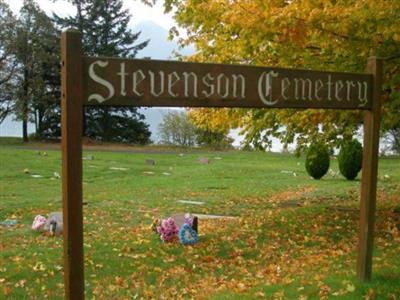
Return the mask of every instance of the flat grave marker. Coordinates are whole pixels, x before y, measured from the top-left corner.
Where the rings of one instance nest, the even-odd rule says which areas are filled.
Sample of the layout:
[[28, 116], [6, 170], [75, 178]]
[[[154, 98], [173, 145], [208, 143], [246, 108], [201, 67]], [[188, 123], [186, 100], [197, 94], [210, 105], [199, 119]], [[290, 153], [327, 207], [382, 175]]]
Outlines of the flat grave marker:
[[198, 160], [199, 163], [202, 164], [209, 164], [210, 162], [209, 158], [205, 157], [200, 157]]
[[183, 200], [179, 200], [176, 202], [184, 204], [198, 205], [202, 205], [206, 203], [205, 202], [199, 201]]
[[150, 165], [154, 166], [156, 164], [155, 160], [150, 159], [146, 159], [145, 162], [146, 165]]

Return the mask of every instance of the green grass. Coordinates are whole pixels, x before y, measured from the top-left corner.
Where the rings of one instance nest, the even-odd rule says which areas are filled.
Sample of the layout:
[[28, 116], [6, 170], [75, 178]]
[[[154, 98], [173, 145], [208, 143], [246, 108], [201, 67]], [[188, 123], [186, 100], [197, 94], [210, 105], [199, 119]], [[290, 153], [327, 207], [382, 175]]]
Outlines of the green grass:
[[[400, 237], [399, 232], [400, 214], [392, 211], [400, 206], [400, 159], [381, 159], [379, 165], [377, 228], [373, 281], [366, 283], [359, 282], [355, 275], [357, 227], [360, 182], [327, 175], [320, 181], [310, 179], [304, 169], [304, 160], [290, 155], [255, 152], [192, 152], [185, 150], [184, 155], [171, 151], [164, 153], [144, 153], [85, 151], [83, 156], [94, 155], [94, 160], [83, 160], [83, 179], [84, 199], [88, 204], [84, 206], [85, 262], [86, 295], [88, 299], [178, 298], [237, 299], [319, 299], [325, 297], [335, 299], [360, 299], [368, 295], [372, 299], [397, 299], [400, 295]], [[0, 139], [0, 220], [17, 219], [19, 224], [12, 228], [0, 227], [0, 299], [25, 299], [38, 298], [63, 299], [62, 258], [62, 241], [60, 237], [51, 238], [31, 231], [30, 226], [35, 215], [61, 210], [61, 181], [54, 177], [54, 172], [61, 173], [60, 159], [61, 153], [57, 150], [47, 150], [47, 156], [39, 155], [37, 150], [20, 148], [20, 141]], [[238, 216], [234, 220], [200, 220], [200, 242], [193, 247], [185, 247], [175, 243], [163, 244], [149, 228], [153, 217], [161, 217], [181, 212]], [[204, 205], [179, 204], [177, 200], [203, 201]], [[198, 157], [210, 157], [210, 165], [198, 164]], [[157, 165], [149, 166], [144, 163], [145, 159], [154, 159]], [[337, 170], [337, 161], [331, 160], [331, 169]], [[44, 176], [36, 179], [30, 175]]]
[[0, 146], [19, 146], [23, 145], [23, 142], [21, 138], [15, 137], [0, 137]]

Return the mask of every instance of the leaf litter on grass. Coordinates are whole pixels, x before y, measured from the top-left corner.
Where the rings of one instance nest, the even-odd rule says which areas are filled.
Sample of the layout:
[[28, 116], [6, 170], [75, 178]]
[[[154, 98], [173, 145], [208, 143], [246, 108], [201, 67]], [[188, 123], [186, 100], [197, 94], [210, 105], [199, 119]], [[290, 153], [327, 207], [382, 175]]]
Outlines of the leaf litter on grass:
[[[358, 206], [358, 190], [353, 191], [347, 186], [345, 191], [334, 197], [316, 183], [291, 189], [280, 186], [281, 192], [274, 190], [252, 196], [240, 194], [243, 189], [232, 189], [235, 176], [222, 173], [218, 179], [228, 181], [221, 185], [231, 189], [210, 191], [203, 186], [218, 186], [213, 182], [201, 182], [196, 190], [196, 184], [190, 183], [190, 192], [177, 188], [184, 184], [178, 167], [173, 173], [180, 185], [174, 187], [175, 191], [167, 191], [160, 181], [151, 181], [158, 176], [138, 176], [149, 181], [136, 183], [129, 177], [123, 177], [130, 185], [113, 187], [106, 182], [111, 178], [98, 174], [99, 189], [91, 184], [86, 192], [90, 195], [91, 205], [84, 207], [86, 293], [89, 298], [112, 299], [136, 298], [141, 299], [221, 298], [226, 299], [326, 299], [331, 297], [360, 299], [368, 297], [377, 299], [394, 297], [400, 294], [398, 284], [384, 285], [388, 282], [398, 282], [399, 271], [395, 264], [399, 250], [399, 214], [394, 211], [399, 205], [399, 187], [394, 180], [384, 182], [379, 186], [378, 199], [376, 250], [373, 269], [377, 276], [385, 279], [381, 285], [370, 284], [365, 286], [355, 281], [355, 255], [358, 215], [351, 211], [329, 209], [328, 205]], [[62, 238], [50, 238], [33, 233], [29, 229], [33, 216], [48, 208], [46, 197], [54, 200], [54, 193], [47, 197], [45, 191], [41, 191], [39, 200], [32, 198], [35, 203], [23, 208], [15, 206], [15, 215], [21, 222], [11, 231], [0, 228], [0, 256], [6, 259], [7, 265], [0, 265], [0, 299], [4, 295], [10, 298], [42, 298], [61, 299], [63, 294], [62, 277]], [[220, 219], [200, 220], [200, 242], [194, 246], [184, 247], [176, 243], [163, 243], [149, 228], [153, 215], [165, 215], [182, 207], [169, 199], [209, 199], [211, 194], [214, 198], [205, 205], [196, 207], [200, 212], [240, 216], [229, 220]], [[230, 156], [225, 158], [212, 166], [229, 162]], [[12, 216], [9, 208], [3, 214], [4, 219]], [[223, 197], [214, 197], [218, 193], [223, 193]], [[103, 154], [99, 153], [99, 166]], [[131, 172], [118, 172], [123, 176]], [[112, 185], [120, 183], [118, 178]], [[209, 167], [202, 172], [210, 172]], [[132, 193], [139, 188], [140, 193]], [[22, 200], [20, 196], [14, 202]]]

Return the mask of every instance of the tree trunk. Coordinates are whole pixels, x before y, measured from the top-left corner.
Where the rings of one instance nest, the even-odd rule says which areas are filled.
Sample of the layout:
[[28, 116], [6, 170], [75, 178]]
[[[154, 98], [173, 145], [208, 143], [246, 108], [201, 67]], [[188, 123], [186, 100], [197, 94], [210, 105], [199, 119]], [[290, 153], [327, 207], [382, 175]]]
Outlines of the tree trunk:
[[[24, 142], [28, 142], [28, 108], [27, 97], [25, 96], [23, 101], [22, 114], [22, 126], [23, 140]], [[27, 93], [24, 94], [27, 95]]]
[[38, 110], [37, 108], [34, 112], [35, 129], [35, 131], [36, 135], [38, 132], [39, 127], [38, 122]]
[[22, 121], [22, 126], [23, 140], [24, 142], [28, 142], [28, 122], [26, 117], [25, 115]]
[[38, 110], [38, 114], [37, 118], [38, 120], [37, 124], [38, 122], [38, 127], [36, 131], [36, 133], [40, 133], [38, 134], [42, 135], [44, 129], [43, 126], [43, 122], [44, 114], [45, 116], [44, 110], [43, 108], [39, 108]]
[[22, 106], [22, 128], [23, 140], [24, 142], [28, 142], [28, 94], [29, 86], [28, 88], [29, 82], [29, 69], [28, 71], [26, 60], [25, 62], [24, 73], [23, 81], [23, 85]]
[[103, 136], [103, 140], [106, 141], [111, 141], [112, 137], [110, 131], [111, 133], [110, 122], [110, 115], [109, 108], [105, 106], [100, 108], [101, 112], [101, 120], [100, 127], [102, 130]]

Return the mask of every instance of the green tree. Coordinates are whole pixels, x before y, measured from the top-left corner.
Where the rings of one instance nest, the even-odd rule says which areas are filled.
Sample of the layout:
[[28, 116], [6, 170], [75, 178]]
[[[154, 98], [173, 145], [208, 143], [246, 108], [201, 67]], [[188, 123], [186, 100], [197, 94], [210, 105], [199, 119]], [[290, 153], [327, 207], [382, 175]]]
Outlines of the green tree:
[[159, 136], [161, 143], [169, 145], [188, 146], [190, 147], [195, 146], [209, 147], [215, 149], [227, 149], [232, 147], [233, 139], [227, 136], [228, 132], [219, 131], [199, 128], [195, 125], [187, 111], [170, 111], [163, 116], [162, 122], [159, 126]]
[[234, 139], [230, 137], [224, 132], [200, 128], [196, 128], [196, 141], [197, 145], [214, 149], [222, 150], [224, 149], [228, 149], [232, 148], [232, 144], [234, 140]]
[[15, 102], [13, 100], [15, 90], [14, 88], [17, 72], [17, 62], [15, 56], [15, 50], [16, 24], [17, 20], [10, 10], [8, 5], [2, 0], [0, 0], [0, 123], [13, 111]]
[[[239, 1], [221, 0], [193, 1], [185, 0], [166, 0], [165, 7], [167, 12], [173, 12], [178, 25], [186, 29], [187, 36], [179, 38], [183, 44], [194, 44], [197, 49], [196, 54], [189, 59], [201, 62], [242, 63], [264, 66], [275, 66], [335, 71], [364, 72], [368, 56], [378, 56], [388, 58], [385, 63], [385, 94], [383, 98], [383, 132], [398, 127], [400, 120], [400, 73], [399, 67], [400, 49], [400, 27], [397, 19], [400, 14], [400, 1], [394, 0], [383, 1], [333, 0], [280, 1], [272, 0]], [[321, 133], [323, 141], [333, 146], [339, 146], [342, 139], [351, 139], [362, 122], [362, 113], [355, 111], [319, 110], [229, 109], [204, 109], [194, 111], [202, 122], [196, 125], [210, 128], [242, 128], [246, 136], [247, 143], [261, 145], [267, 143], [272, 135], [278, 138], [286, 145], [296, 141], [300, 151]], [[171, 35], [178, 34], [177, 30], [171, 29]]]
[[386, 133], [385, 139], [385, 143], [386, 142], [390, 144], [390, 150], [394, 152], [395, 153], [400, 154], [400, 123], [397, 127], [389, 129]]
[[58, 53], [58, 38], [59, 34], [53, 25], [51, 20], [38, 6], [33, 0], [25, 0], [21, 9], [16, 28], [16, 35], [14, 47], [14, 52], [18, 70], [17, 78], [13, 82], [16, 91], [14, 97], [15, 102], [13, 111], [18, 119], [22, 121], [23, 140], [28, 141], [28, 133], [27, 128], [29, 120], [34, 120], [37, 112], [41, 115], [45, 114], [45, 110], [52, 106], [56, 102], [59, 97], [59, 93], [56, 93], [58, 82], [49, 81], [50, 73], [59, 73], [57, 67], [59, 59], [54, 53]]
[[[54, 15], [54, 18], [61, 28], [75, 27], [83, 33], [83, 47], [85, 55], [96, 56], [133, 57], [148, 44], [148, 41], [134, 44], [139, 37], [140, 31], [135, 33], [128, 29], [128, 24], [130, 20], [131, 16], [128, 10], [123, 10], [123, 2], [120, 0], [86, 0], [84, 1], [72, 0], [71, 3], [77, 8], [77, 15], [64, 18]], [[132, 143], [146, 143], [150, 142], [150, 133], [148, 129], [148, 125], [144, 123], [144, 116], [138, 112], [136, 108], [126, 107], [105, 107], [95, 106], [85, 108], [84, 127], [86, 136], [105, 141], [119, 141], [123, 142], [128, 141]]]
[[163, 116], [163, 120], [159, 126], [159, 134], [160, 140], [162, 144], [170, 145], [185, 146], [195, 146], [196, 140], [196, 128], [194, 124], [190, 122], [186, 111], [170, 111]]

